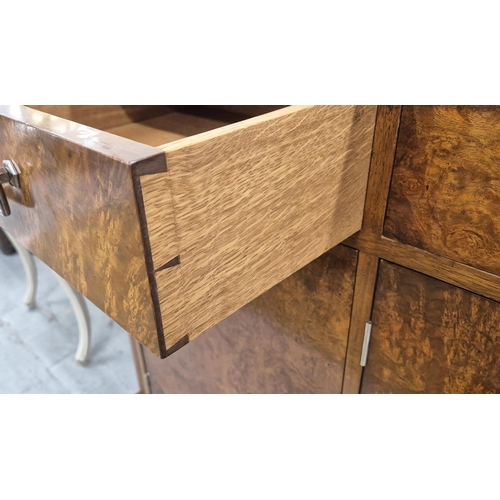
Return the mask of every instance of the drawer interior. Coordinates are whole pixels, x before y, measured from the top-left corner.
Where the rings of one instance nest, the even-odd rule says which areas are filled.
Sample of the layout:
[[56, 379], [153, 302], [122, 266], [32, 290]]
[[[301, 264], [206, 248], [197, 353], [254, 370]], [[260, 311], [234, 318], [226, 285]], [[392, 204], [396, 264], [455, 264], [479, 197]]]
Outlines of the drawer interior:
[[7, 157], [13, 157], [23, 168], [22, 193], [8, 192], [17, 209], [1, 224], [30, 250], [123, 327], [148, 349], [160, 357], [168, 356], [252, 300], [326, 252], [361, 228], [376, 111], [374, 106], [141, 106], [71, 106], [0, 106], [0, 148]]
[[138, 106], [134, 105], [114, 106], [81, 106], [77, 105], [69, 106], [64, 105], [54, 106], [41, 105], [29, 107], [85, 125], [151, 146], [158, 147], [177, 140], [212, 130], [285, 107], [285, 106], [218, 105], [192, 106]]

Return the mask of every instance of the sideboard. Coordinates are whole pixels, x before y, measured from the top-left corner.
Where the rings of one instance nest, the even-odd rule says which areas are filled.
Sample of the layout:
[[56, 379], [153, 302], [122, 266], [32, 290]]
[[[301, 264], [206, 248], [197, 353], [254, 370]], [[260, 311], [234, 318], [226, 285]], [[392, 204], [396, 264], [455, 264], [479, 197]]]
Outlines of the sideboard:
[[144, 392], [167, 393], [500, 393], [500, 208], [500, 106], [378, 106], [362, 229], [209, 330], [206, 334], [165, 360], [159, 360], [136, 344], [135, 351], [139, 378]]
[[[142, 393], [471, 393], [500, 391], [498, 324], [500, 320], [500, 262], [497, 251], [500, 244], [500, 106], [4, 106], [0, 108], [0, 151], [3, 163], [2, 192], [10, 215], [0, 218], [0, 225], [130, 333]], [[13, 165], [20, 170], [18, 186], [12, 177]]]

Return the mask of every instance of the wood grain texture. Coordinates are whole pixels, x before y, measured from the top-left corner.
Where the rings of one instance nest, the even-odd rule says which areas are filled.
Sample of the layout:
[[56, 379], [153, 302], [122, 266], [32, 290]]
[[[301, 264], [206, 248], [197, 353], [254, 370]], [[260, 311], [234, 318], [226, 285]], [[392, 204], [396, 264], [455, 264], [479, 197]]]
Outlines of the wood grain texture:
[[147, 223], [147, 231], [149, 236], [149, 240], [155, 242], [162, 241], [161, 245], [155, 244], [151, 246], [151, 254], [154, 272], [159, 269], [176, 257], [180, 255], [180, 248], [175, 215], [170, 172], [141, 176], [139, 180], [141, 187], [144, 202], [143, 208]]
[[286, 107], [288, 106], [244, 105], [188, 105], [186, 106], [172, 106], [173, 110], [188, 114], [198, 118], [207, 118], [230, 123], [236, 123], [250, 118], [260, 116]]
[[29, 107], [57, 117], [72, 121], [76, 123], [103, 130], [145, 120], [169, 113], [172, 109], [168, 106], [134, 105], [30, 105]]
[[401, 112], [401, 106], [379, 106], [377, 110], [377, 116], [367, 189], [362, 230], [378, 235], [382, 234], [385, 217], [387, 200], [393, 169]]
[[388, 393], [500, 393], [500, 366], [498, 362], [500, 354], [500, 304], [404, 268], [383, 261], [381, 262], [373, 313], [373, 327], [368, 360], [363, 376], [362, 392], [367, 393], [381, 392]]
[[[139, 125], [130, 123], [130, 116], [108, 109], [79, 110], [59, 109], [60, 113], [102, 125], [114, 124], [113, 131], [131, 138], [157, 142], [166, 135], [174, 142], [162, 146], [162, 151], [25, 107], [4, 107], [1, 112], [6, 125], [0, 145], [3, 156], [15, 159], [23, 171], [23, 193], [7, 188], [11, 202], [20, 205], [15, 216], [2, 222], [13, 235], [158, 356], [167, 356], [360, 228], [376, 108], [368, 106], [295, 106], [218, 129], [223, 122], [173, 111], [162, 117], [151, 118]], [[173, 140], [192, 133], [195, 137]], [[139, 108], [132, 113], [147, 113]]]
[[209, 105], [204, 107], [219, 110], [221, 110], [237, 114], [244, 115], [248, 117], [257, 116], [268, 113], [272, 112], [285, 107], [284, 105]]
[[425, 251], [384, 237], [381, 238], [364, 233], [348, 238], [344, 243], [362, 251], [431, 276], [451, 284], [482, 295], [488, 298], [500, 301], [500, 277], [482, 270]]
[[359, 255], [352, 309], [352, 315], [349, 332], [346, 360], [342, 392], [348, 394], [355, 394], [359, 393], [363, 369], [360, 364], [366, 322], [371, 320], [373, 300], [378, 270], [379, 258], [374, 256], [360, 251]]
[[337, 246], [226, 319], [197, 339], [165, 360], [159, 360], [145, 350], [144, 355], [153, 393], [339, 393], [341, 388], [357, 258], [357, 251], [341, 246]]
[[[353, 238], [346, 240], [355, 248], [361, 236], [368, 236], [372, 239], [377, 239], [381, 236], [384, 224], [386, 207], [393, 167], [402, 106], [378, 106], [372, 152], [367, 187], [362, 230]], [[360, 246], [361, 251], [359, 255], [351, 323], [349, 334], [345, 369], [342, 393], [357, 394], [361, 385], [362, 369], [360, 361], [366, 322], [370, 321], [379, 260], [378, 255], [367, 252], [364, 246]]]
[[225, 126], [229, 122], [214, 119], [209, 117], [202, 117], [184, 113], [176, 112], [171, 112], [167, 114], [139, 122], [129, 123], [120, 126], [107, 129], [107, 132], [123, 137], [153, 146], [159, 146], [170, 142]]
[[[294, 106], [163, 146], [167, 156], [168, 173], [163, 174], [171, 189], [179, 247], [167, 255], [164, 251], [167, 235], [151, 240], [152, 253], [167, 262], [179, 255], [181, 264], [156, 272], [167, 350], [187, 336], [194, 338], [355, 232], [360, 230], [375, 117], [375, 108], [370, 106]], [[171, 225], [170, 195], [167, 188], [155, 179], [144, 177], [140, 183], [159, 209], [147, 213], [148, 228]], [[157, 201], [165, 195], [166, 218]]]
[[145, 252], [133, 184], [133, 170], [148, 171], [149, 167], [165, 161], [163, 152], [22, 106], [1, 106], [0, 111], [0, 151], [2, 158], [14, 159], [20, 167], [22, 192], [6, 185], [5, 190], [12, 209], [11, 217], [0, 218], [0, 224], [19, 241], [158, 356], [161, 352], [157, 331], [161, 331], [161, 323], [154, 313], [152, 293], [146, 261]]
[[401, 242], [500, 275], [500, 106], [404, 106], [393, 179], [388, 207], [384, 234]]

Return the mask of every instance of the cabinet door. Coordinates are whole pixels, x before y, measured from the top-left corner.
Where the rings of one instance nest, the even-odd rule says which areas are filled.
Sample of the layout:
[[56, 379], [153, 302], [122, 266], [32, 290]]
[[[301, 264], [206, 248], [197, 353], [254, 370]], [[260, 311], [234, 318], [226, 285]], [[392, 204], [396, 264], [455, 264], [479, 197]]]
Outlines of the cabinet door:
[[373, 326], [367, 364], [364, 370], [361, 389], [365, 393], [500, 393], [500, 304], [435, 279], [382, 260], [379, 270], [372, 317]]
[[385, 236], [422, 249], [496, 274], [500, 274], [500, 155], [500, 106], [404, 106], [402, 114], [384, 232]]
[[253, 301], [165, 360], [161, 360], [144, 350], [144, 355], [152, 393], [340, 393], [342, 383], [357, 261], [357, 251], [344, 246], [337, 246]]

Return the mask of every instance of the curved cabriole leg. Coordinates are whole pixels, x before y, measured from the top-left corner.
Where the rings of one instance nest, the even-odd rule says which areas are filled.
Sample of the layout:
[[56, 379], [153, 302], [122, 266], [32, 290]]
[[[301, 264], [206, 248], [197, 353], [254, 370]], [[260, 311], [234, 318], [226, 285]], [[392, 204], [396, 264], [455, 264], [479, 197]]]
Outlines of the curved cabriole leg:
[[3, 231], [20, 257], [26, 275], [28, 286], [23, 301], [30, 308], [34, 308], [36, 305], [37, 277], [37, 271], [34, 259], [32, 255], [28, 250], [5, 231]]
[[61, 285], [67, 294], [77, 320], [79, 335], [79, 342], [75, 358], [78, 362], [84, 365], [87, 363], [90, 344], [91, 324], [88, 309], [84, 297], [65, 280], [55, 273]]
[[[83, 365], [87, 364], [90, 345], [90, 337], [91, 329], [90, 318], [87, 306], [84, 297], [67, 282], [56, 273], [54, 273], [68, 296], [75, 315], [77, 320], [79, 335], [79, 342], [75, 358], [80, 363]], [[37, 271], [34, 259], [32, 255], [28, 250], [5, 231], [4, 232], [18, 254], [20, 258], [24, 268], [28, 284], [24, 299], [25, 304], [30, 308], [34, 308], [36, 304], [37, 278]]]

